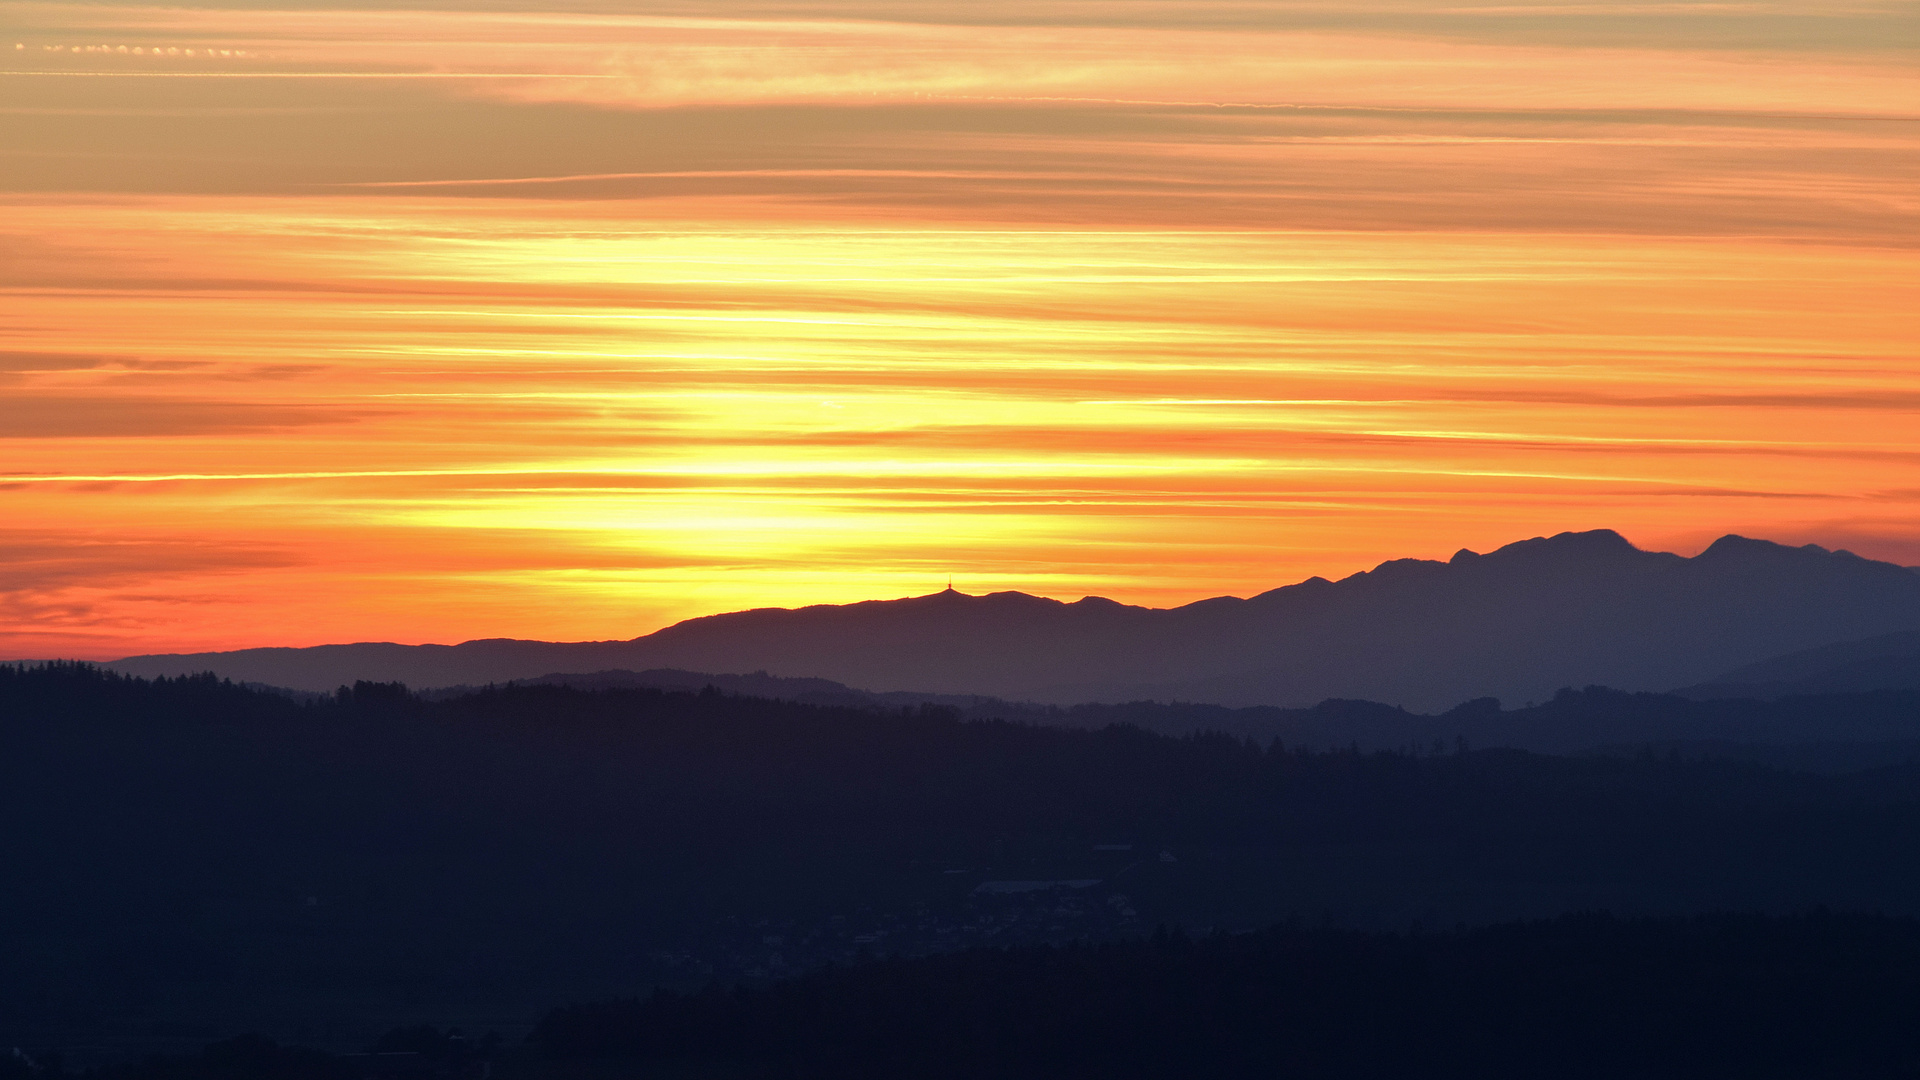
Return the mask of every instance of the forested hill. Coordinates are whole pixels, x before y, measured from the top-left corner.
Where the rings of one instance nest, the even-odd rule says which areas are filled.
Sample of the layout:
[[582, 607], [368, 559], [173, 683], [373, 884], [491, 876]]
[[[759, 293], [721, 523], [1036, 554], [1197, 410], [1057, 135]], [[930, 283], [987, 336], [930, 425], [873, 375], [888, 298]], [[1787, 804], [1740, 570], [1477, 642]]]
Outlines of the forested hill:
[[518, 687], [427, 703], [393, 685], [364, 684], [310, 705], [204, 678], [145, 681], [62, 665], [0, 671], [0, 831], [0, 1043], [84, 1036], [95, 1044], [145, 1046], [165, 1033], [332, 1032], [347, 1043], [400, 1022], [525, 1023], [556, 1002], [633, 993], [650, 986], [774, 978], [872, 954], [1128, 937], [1164, 925], [1250, 929], [1291, 917], [1352, 927], [1446, 926], [1601, 907], [1618, 911], [1790, 910], [1814, 904], [1920, 914], [1920, 766], [1823, 776], [1657, 754], [1570, 758], [1425, 745], [1415, 753], [1308, 752], [1226, 736], [1167, 737], [1124, 726], [1080, 730], [682, 692]]
[[[1191, 938], [1178, 932], [1104, 943], [972, 950], [923, 958], [874, 960], [761, 986], [654, 994], [555, 1008], [538, 1023], [526, 1044], [429, 1025], [403, 1025], [371, 1042], [371, 1054], [333, 1055], [245, 1036], [96, 1073], [87, 1080], [364, 1080], [368, 1077], [495, 1077], [499, 1080], [899, 1080], [1114, 1080], [1421, 1077], [1436, 1080], [1614, 1080], [1619, 1077], [1685, 1077], [1689, 1080], [1875, 1080], [1911, 1076], [1920, 1053], [1920, 924], [1910, 919], [1819, 912], [1776, 918], [1734, 915], [1628, 920], [1592, 913], [1464, 931], [1373, 933], [1281, 926], [1256, 933]], [[0, 1080], [64, 1080], [40, 1060], [0, 1057]]]
[[526, 1071], [560, 1076], [588, 1061], [636, 1078], [700, 1075], [797, 1080], [974, 1080], [1155, 1080], [1185, 1076], [1237, 1080], [1292, 1075], [1327, 1080], [1403, 1077], [1516, 1080], [1639, 1077], [1771, 1079], [1911, 1077], [1920, 1056], [1920, 922], [1820, 913], [1777, 919], [1731, 916], [1629, 921], [1590, 913], [1461, 933], [1386, 935], [1279, 927], [1260, 933], [1190, 940], [1180, 933], [1090, 947], [984, 951], [824, 972], [787, 984], [735, 993], [675, 994], [558, 1008], [543, 1019], [531, 1039], [546, 1059]]

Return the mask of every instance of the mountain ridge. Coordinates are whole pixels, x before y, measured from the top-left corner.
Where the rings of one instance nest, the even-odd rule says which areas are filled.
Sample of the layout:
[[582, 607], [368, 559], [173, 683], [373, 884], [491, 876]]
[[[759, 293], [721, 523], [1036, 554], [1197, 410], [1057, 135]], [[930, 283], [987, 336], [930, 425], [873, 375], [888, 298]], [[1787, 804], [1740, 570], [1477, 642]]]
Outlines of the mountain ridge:
[[529, 678], [554, 671], [664, 668], [822, 678], [869, 690], [972, 694], [1054, 703], [1170, 699], [1237, 705], [1308, 705], [1326, 698], [1365, 698], [1431, 711], [1485, 696], [1516, 702], [1543, 699], [1564, 686], [1603, 684], [1630, 690], [1662, 690], [1704, 682], [1745, 664], [1838, 641], [1920, 629], [1920, 573], [1845, 552], [1725, 535], [1694, 557], [1641, 550], [1610, 529], [1520, 540], [1484, 554], [1463, 549], [1448, 560], [1395, 559], [1336, 581], [1317, 576], [1245, 597], [1219, 596], [1172, 608], [1148, 608], [1090, 596], [1072, 602], [1009, 591], [973, 596], [949, 589], [921, 596], [797, 608], [760, 608], [696, 617], [631, 640], [567, 643], [498, 639], [420, 646], [371, 643], [189, 655], [129, 657], [105, 666], [130, 674], [151, 675], [211, 670], [239, 679], [317, 690], [362, 678], [435, 686]]

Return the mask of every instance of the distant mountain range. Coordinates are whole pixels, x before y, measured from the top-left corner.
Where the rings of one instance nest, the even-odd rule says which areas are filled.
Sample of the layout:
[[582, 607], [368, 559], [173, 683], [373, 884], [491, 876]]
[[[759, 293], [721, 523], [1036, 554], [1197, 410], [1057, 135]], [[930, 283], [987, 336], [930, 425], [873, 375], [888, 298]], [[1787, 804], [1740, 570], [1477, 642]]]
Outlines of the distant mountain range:
[[1600, 530], [1520, 541], [1484, 555], [1464, 550], [1446, 561], [1398, 559], [1336, 582], [1317, 577], [1248, 598], [1218, 597], [1171, 609], [1150, 609], [1092, 597], [1069, 603], [1012, 591], [975, 597], [951, 590], [899, 600], [745, 611], [692, 619], [630, 641], [563, 643], [493, 639], [448, 646], [377, 643], [128, 658], [105, 666], [141, 676], [211, 671], [236, 680], [318, 691], [362, 679], [429, 687], [497, 682], [561, 671], [673, 669], [820, 678], [860, 688], [1060, 703], [1157, 699], [1240, 705], [1306, 706], [1328, 698], [1366, 699], [1433, 712], [1471, 699], [1544, 700], [1561, 687], [1601, 684], [1629, 691], [1693, 687], [1784, 654], [1920, 630], [1920, 571], [1843, 552], [1726, 535], [1695, 557], [1639, 550], [1614, 531]]

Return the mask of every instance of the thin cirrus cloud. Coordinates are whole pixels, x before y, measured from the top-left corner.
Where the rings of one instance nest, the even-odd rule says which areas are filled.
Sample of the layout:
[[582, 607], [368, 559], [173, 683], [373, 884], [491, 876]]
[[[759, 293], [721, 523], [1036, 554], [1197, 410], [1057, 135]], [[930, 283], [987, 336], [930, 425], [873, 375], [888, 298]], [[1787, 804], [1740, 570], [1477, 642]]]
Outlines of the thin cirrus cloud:
[[[12, 558], [10, 653], [84, 655], [376, 638], [623, 637], [714, 609], [902, 595], [942, 583], [1169, 604], [1566, 528], [1614, 526], [1640, 542], [1692, 549], [1729, 530], [1903, 558], [1920, 532], [1910, 481], [1920, 386], [1912, 364], [1920, 78], [1899, 32], [1912, 5], [1080, 3], [806, 3], [326, 6], [4, 4], [0, 124], [0, 500], [38, 544], [101, 556]], [[143, 537], [154, 558], [106, 559], [99, 536]]]
[[120, 393], [77, 395], [37, 394], [14, 391], [0, 402], [0, 439], [102, 437], [153, 437], [215, 434], [262, 434], [294, 426], [349, 422], [354, 414], [276, 403], [211, 401]]
[[[13, 67], [43, 76], [454, 77], [473, 80], [464, 92], [512, 99], [647, 108], [705, 105], [906, 101], [1059, 102], [1093, 105], [1307, 107], [1398, 109], [1610, 109], [1739, 110], [1842, 115], [1912, 115], [1919, 85], [1905, 54], [1763, 49], [1728, 51], [1517, 43], [1473, 34], [1446, 37], [1287, 28], [1193, 26], [1171, 19], [1145, 25], [965, 24], [817, 18], [743, 19], [507, 12], [229, 11], [105, 8], [85, 18], [107, 33], [139, 32], [151, 44], [81, 45], [53, 41], [71, 7], [17, 4], [32, 39], [15, 43]], [[175, 65], [185, 55], [242, 64]]]

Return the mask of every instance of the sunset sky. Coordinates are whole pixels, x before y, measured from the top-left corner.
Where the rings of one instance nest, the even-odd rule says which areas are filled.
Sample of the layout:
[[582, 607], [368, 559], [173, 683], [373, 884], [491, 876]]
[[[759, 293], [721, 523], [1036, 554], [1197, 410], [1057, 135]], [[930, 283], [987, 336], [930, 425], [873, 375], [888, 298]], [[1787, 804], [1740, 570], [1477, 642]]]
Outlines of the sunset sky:
[[1692, 553], [1726, 531], [1920, 562], [1920, 2], [1442, 4], [1431, 0], [840, 0], [326, 4], [0, 4], [0, 659], [350, 642], [625, 638], [716, 610], [906, 596], [954, 586], [1169, 605], [1573, 529], [1613, 527], [1641, 546]]

